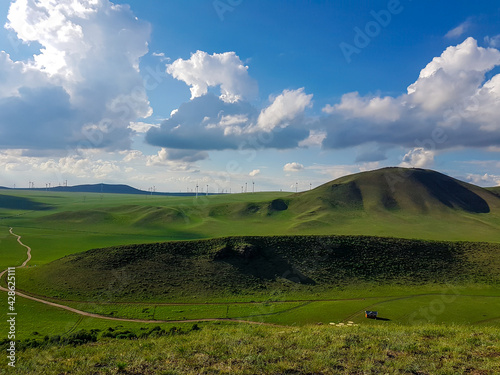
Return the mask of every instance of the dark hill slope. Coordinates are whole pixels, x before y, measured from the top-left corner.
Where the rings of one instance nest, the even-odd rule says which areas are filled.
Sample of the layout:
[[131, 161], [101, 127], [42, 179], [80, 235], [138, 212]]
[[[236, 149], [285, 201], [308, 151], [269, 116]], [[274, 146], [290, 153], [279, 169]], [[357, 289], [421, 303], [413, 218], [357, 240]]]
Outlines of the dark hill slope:
[[456, 210], [468, 213], [488, 213], [492, 210], [500, 208], [500, 199], [490, 191], [455, 179], [435, 171], [420, 169], [386, 168], [379, 170], [361, 173], [343, 177], [323, 185], [311, 191], [299, 194], [292, 201], [292, 206], [320, 210], [330, 209], [341, 210], [388, 211], [406, 211], [410, 213], [430, 214], [450, 210]]
[[0, 194], [0, 209], [18, 210], [37, 211], [43, 211], [52, 209], [52, 206], [47, 204], [38, 202], [28, 198], [23, 197], [19, 197], [8, 195]]
[[206, 240], [186, 241], [127, 246], [93, 250], [65, 257], [46, 265], [19, 271], [20, 288], [38, 294], [72, 299], [103, 300], [145, 300], [170, 301], [195, 298], [200, 302], [205, 297], [219, 297], [250, 294], [265, 295], [270, 292], [289, 291], [293, 288], [313, 293], [328, 288], [366, 282], [382, 284], [405, 284], [479, 282], [500, 283], [500, 244], [440, 242], [369, 237], [341, 236], [278, 236], [274, 237], [230, 237]]

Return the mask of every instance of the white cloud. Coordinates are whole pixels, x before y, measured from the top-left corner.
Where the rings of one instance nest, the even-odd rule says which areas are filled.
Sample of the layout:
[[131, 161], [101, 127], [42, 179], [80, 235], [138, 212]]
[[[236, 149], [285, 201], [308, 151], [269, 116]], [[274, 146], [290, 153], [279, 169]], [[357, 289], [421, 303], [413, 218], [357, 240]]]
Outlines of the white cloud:
[[[207, 129], [222, 128], [224, 136], [236, 135], [240, 135], [243, 133], [244, 129], [249, 123], [249, 119], [247, 114], [238, 114], [234, 115], [221, 115], [219, 123], [208, 123], [205, 127]], [[205, 120], [210, 122], [210, 118], [206, 117]]]
[[168, 156], [168, 152], [166, 148], [162, 148], [162, 149], [158, 151], [157, 155], [148, 156], [147, 161], [147, 166], [156, 166], [167, 165], [169, 161]]
[[[116, 149], [129, 147], [131, 133], [128, 128], [131, 121], [148, 116], [152, 113], [139, 69], [139, 59], [148, 52], [147, 44], [150, 33], [150, 25], [137, 19], [127, 5], [116, 5], [107, 0], [71, 0], [51, 1], [13, 0], [10, 6], [6, 28], [12, 30], [22, 42], [41, 46], [39, 52], [24, 61], [14, 61], [4, 52], [0, 53], [0, 99], [0, 148], [43, 148], [58, 149], [84, 147]], [[85, 133], [84, 129], [92, 130], [93, 134]]]
[[268, 115], [278, 109], [275, 105], [277, 100], [282, 101], [282, 96], [274, 100], [270, 106], [261, 111], [246, 101], [231, 103], [224, 102], [212, 93], [208, 94], [190, 101], [181, 105], [178, 112], [162, 123], [159, 129], [153, 128], [147, 133], [146, 142], [154, 146], [178, 149], [191, 150], [263, 149], [267, 148], [288, 149], [297, 147], [298, 143], [309, 137], [310, 131], [304, 127], [304, 119], [297, 108], [290, 108], [289, 112], [281, 114], [278, 120], [279, 125], [268, 131], [258, 128], [257, 124], [260, 116], [264, 113]]
[[493, 76], [490, 80], [485, 82], [486, 74], [500, 64], [500, 51], [496, 49], [479, 47], [473, 38], [468, 38], [461, 44], [449, 47], [439, 56], [434, 58], [420, 73], [419, 78], [409, 86], [406, 93], [397, 97], [361, 96], [357, 93], [351, 93], [343, 96], [340, 104], [327, 106], [323, 110], [330, 117], [320, 120], [318, 128], [326, 129], [328, 134], [323, 143], [324, 147], [343, 148], [371, 143], [376, 143], [385, 147], [393, 145], [408, 147], [428, 147], [430, 141], [432, 148], [447, 149], [455, 147], [486, 147], [498, 145], [500, 141], [500, 124], [498, 120], [500, 114], [500, 74]]
[[427, 150], [423, 148], [415, 148], [409, 151], [403, 158], [403, 162], [399, 165], [402, 167], [411, 168], [413, 167], [418, 168], [429, 168], [434, 162], [435, 153], [433, 151]]
[[[0, 170], [7, 172], [11, 171], [24, 172], [29, 174], [29, 178], [32, 179], [34, 174], [41, 172], [45, 179], [52, 175], [57, 177], [59, 182], [64, 180], [63, 176], [71, 176], [75, 178], [97, 179], [118, 177], [122, 172], [121, 168], [117, 162], [113, 160], [105, 160], [90, 151], [82, 153], [58, 158], [50, 157], [33, 157], [24, 155], [28, 150], [7, 150], [0, 153]], [[39, 183], [36, 187], [43, 187], [43, 183]]]
[[[468, 38], [460, 45], [448, 47], [439, 57], [435, 57], [420, 73], [418, 80], [409, 86], [406, 94], [398, 97], [361, 96], [356, 91], [343, 95], [339, 104], [325, 106], [322, 112], [332, 115], [339, 115], [344, 119], [362, 119], [367, 120], [371, 123], [389, 123], [404, 120], [414, 115], [421, 119], [440, 113], [443, 118], [446, 110], [460, 110], [462, 115], [472, 101], [477, 101], [474, 97], [480, 88], [486, 73], [500, 64], [500, 51], [491, 48], [487, 49], [478, 46], [477, 41], [472, 38]], [[494, 78], [484, 85], [485, 90], [491, 90], [490, 84], [497, 85]], [[482, 97], [488, 96], [486, 92]]]
[[487, 173], [483, 175], [475, 174], [468, 174], [466, 179], [476, 185], [483, 186], [491, 187], [496, 186], [500, 186], [500, 176], [498, 175], [492, 175]]
[[291, 162], [293, 163], [287, 163], [283, 168], [284, 171], [287, 172], [296, 172], [300, 171], [304, 169], [304, 165], [301, 164], [296, 162]]
[[164, 61], [169, 62], [170, 62], [171, 59], [168, 57], [166, 57], [165, 53], [161, 52], [154, 52], [153, 51], [152, 56], [157, 57], [159, 57], [162, 62]]
[[491, 36], [486, 36], [484, 39], [485, 42], [489, 47], [498, 48], [500, 47], [500, 34], [498, 34], [498, 35], [490, 37]]
[[252, 99], [256, 96], [258, 91], [256, 82], [249, 76], [248, 69], [234, 52], [228, 52], [220, 54], [215, 53], [210, 55], [202, 51], [198, 51], [192, 55], [189, 60], [178, 59], [171, 64], [167, 66], [167, 73], [171, 74], [174, 78], [183, 81], [190, 87], [192, 99], [205, 95], [208, 91], [208, 87], [215, 87], [220, 86], [221, 93], [220, 97], [224, 102], [233, 103], [245, 99]]
[[140, 159], [144, 158], [144, 154], [141, 151], [135, 150], [129, 150], [120, 152], [123, 156], [124, 154], [123, 160], [125, 163], [129, 163], [136, 160], [142, 160]]
[[435, 57], [420, 73], [419, 79], [413, 84], [408, 87], [408, 93], [413, 104], [421, 105], [424, 110], [429, 111], [441, 110], [445, 105], [449, 107], [457, 103], [462, 103], [474, 95], [484, 79], [484, 74], [500, 64], [500, 50], [478, 47], [477, 42], [474, 38], [469, 38], [460, 45], [448, 47], [440, 57]]
[[251, 171], [249, 174], [250, 177], [254, 177], [260, 174], [261, 174], [261, 170], [260, 169], [256, 169], [256, 170]]
[[471, 27], [472, 23], [469, 19], [463, 22], [463, 23], [447, 32], [448, 33], [444, 36], [447, 38], [457, 38], [463, 35]]
[[[226, 115], [221, 112], [217, 123], [210, 122], [206, 125], [206, 129], [220, 128], [224, 129], [224, 136], [239, 136], [243, 134], [249, 134], [257, 132], [264, 132], [269, 133], [277, 129], [282, 129], [287, 127], [295, 120], [302, 115], [306, 108], [311, 106], [312, 95], [306, 95], [303, 88], [296, 90], [285, 90], [275, 98], [270, 98], [272, 102], [269, 106], [261, 111], [257, 120], [250, 118], [250, 114], [246, 113], [238, 114], [230, 114]], [[207, 117], [203, 120], [207, 122], [211, 119]]]
[[148, 156], [146, 164], [148, 166], [172, 166], [178, 164], [182, 164], [186, 169], [189, 169], [189, 164], [198, 161], [203, 160], [208, 158], [208, 154], [205, 152], [194, 152], [187, 150], [177, 150], [173, 149], [161, 148], [156, 155]]
[[365, 118], [377, 121], [397, 121], [400, 117], [400, 103], [395, 99], [391, 97], [360, 97], [358, 92], [354, 92], [343, 95], [341, 99], [341, 103], [333, 106], [329, 105], [325, 106], [322, 110], [326, 114], [341, 113], [346, 118]]
[[272, 101], [272, 104], [263, 110], [258, 117], [257, 124], [248, 129], [249, 132], [259, 131], [270, 132], [278, 127], [283, 128], [287, 127], [289, 123], [299, 116], [302, 115], [306, 108], [310, 108], [313, 95], [308, 95], [304, 93], [304, 87], [297, 90], [285, 90]]
[[320, 147], [327, 136], [327, 132], [320, 130], [311, 130], [308, 138], [305, 139], [298, 144], [299, 147]]
[[131, 122], [129, 126], [130, 129], [137, 133], [147, 133], [150, 129], [154, 127], [158, 128], [159, 126], [160, 125], [141, 122]]

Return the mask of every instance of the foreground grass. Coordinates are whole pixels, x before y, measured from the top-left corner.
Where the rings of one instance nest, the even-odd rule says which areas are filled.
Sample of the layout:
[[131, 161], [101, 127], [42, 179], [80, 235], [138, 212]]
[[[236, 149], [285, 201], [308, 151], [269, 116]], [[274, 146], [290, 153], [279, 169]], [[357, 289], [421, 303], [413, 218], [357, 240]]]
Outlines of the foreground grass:
[[394, 326], [386, 327], [381, 325], [369, 326], [336, 327], [330, 325], [297, 327], [274, 327], [216, 324], [205, 324], [200, 331], [192, 331], [186, 334], [155, 338], [127, 340], [111, 339], [100, 339], [95, 343], [78, 346], [50, 346], [45, 348], [29, 349], [18, 352], [17, 374], [147, 374], [382, 374], [495, 374], [500, 372], [500, 329], [491, 327], [450, 326], [428, 325], [417, 327]]

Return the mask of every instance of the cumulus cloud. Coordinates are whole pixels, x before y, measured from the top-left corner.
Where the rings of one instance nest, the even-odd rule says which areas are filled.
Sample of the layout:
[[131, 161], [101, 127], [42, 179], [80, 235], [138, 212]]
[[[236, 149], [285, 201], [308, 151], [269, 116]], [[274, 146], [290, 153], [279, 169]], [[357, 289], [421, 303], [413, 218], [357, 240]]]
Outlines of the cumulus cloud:
[[478, 47], [477, 42], [474, 38], [469, 38], [460, 45], [448, 47], [440, 57], [436, 57], [420, 72], [419, 79], [408, 87], [408, 93], [413, 104], [418, 104], [425, 110], [430, 111], [439, 110], [445, 107], [449, 107], [454, 104], [466, 101], [474, 95], [484, 80], [485, 73], [491, 70], [500, 63], [500, 51]]
[[150, 34], [150, 24], [138, 20], [126, 5], [116, 5], [107, 0], [70, 0], [37, 2], [21, 0], [14, 0], [10, 6], [6, 28], [15, 33], [21, 42], [40, 46], [40, 50], [28, 60], [14, 62], [6, 52], [0, 52], [0, 148], [16, 148], [63, 149], [69, 147], [120, 149], [130, 147], [130, 122], [151, 115], [151, 110], [139, 70], [139, 59], [148, 52], [147, 42]]
[[167, 66], [167, 73], [171, 74], [174, 78], [184, 82], [190, 87], [191, 93], [191, 99], [206, 95], [209, 87], [220, 87], [221, 92], [220, 97], [224, 102], [233, 103], [244, 99], [246, 100], [253, 99], [257, 94], [258, 89], [256, 82], [248, 75], [248, 66], [245, 66], [235, 52], [228, 52], [219, 54], [215, 53], [211, 55], [202, 51], [197, 51], [187, 60], [179, 59]]
[[250, 177], [254, 177], [260, 174], [261, 174], [261, 170], [260, 169], [256, 169], [252, 171], [249, 174]]
[[186, 164], [193, 163], [197, 161], [204, 160], [208, 158], [208, 154], [205, 152], [193, 152], [182, 150], [174, 150], [163, 148], [156, 155], [148, 156], [146, 165], [151, 166], [172, 165], [171, 161], [177, 162], [181, 162]]
[[300, 171], [304, 169], [304, 165], [301, 164], [296, 162], [291, 162], [293, 163], [287, 163], [283, 168], [284, 171], [287, 172], [296, 172]]
[[401, 167], [412, 168], [412, 167], [417, 168], [429, 168], [434, 162], [435, 152], [421, 148], [415, 148], [411, 150], [403, 157], [403, 161], [400, 165]]
[[[267, 108], [260, 111], [247, 101], [227, 102], [210, 93], [194, 99], [181, 105], [176, 113], [162, 123], [160, 128], [153, 128], [148, 131], [146, 141], [151, 145], [175, 149], [190, 150], [215, 150], [258, 149], [269, 148], [284, 149], [297, 147], [299, 143], [309, 136], [309, 130], [304, 128], [304, 123], [301, 119], [302, 112], [305, 106], [288, 110], [279, 111], [288, 108], [288, 98], [292, 101], [299, 100], [305, 95], [302, 90], [292, 91], [285, 91], [275, 99]], [[259, 128], [259, 120], [263, 117], [274, 125], [263, 128]]]
[[386, 97], [382, 98], [378, 97], [360, 97], [358, 92], [354, 92], [343, 95], [341, 99], [341, 103], [333, 106], [328, 105], [323, 108], [323, 112], [328, 114], [341, 113], [344, 118], [352, 118], [371, 119], [377, 121], [395, 121], [399, 119], [400, 115], [400, 105], [393, 97]]
[[[25, 150], [6, 150], [0, 153], [0, 170], [7, 172], [11, 171], [22, 172], [42, 172], [44, 176], [53, 175], [57, 176], [60, 182], [63, 180], [62, 176], [70, 175], [75, 178], [100, 179], [110, 177], [117, 177], [122, 173], [122, 169], [116, 161], [110, 160], [105, 160], [90, 153], [69, 155], [62, 157], [33, 157], [25, 155]], [[36, 187], [41, 187], [44, 185], [40, 182]]]
[[500, 51], [496, 49], [479, 47], [473, 38], [468, 38], [461, 44], [447, 48], [440, 56], [435, 58], [421, 71], [418, 79], [408, 87], [407, 93], [397, 97], [360, 96], [357, 92], [344, 95], [339, 104], [326, 106], [323, 111], [330, 116], [320, 120], [317, 126], [327, 131], [327, 136], [323, 143], [325, 148], [343, 148], [375, 142], [386, 147], [398, 145], [411, 148], [420, 147], [436, 149], [444, 149], [456, 147], [485, 147], [498, 145], [500, 141], [500, 124], [497, 120], [500, 116], [500, 75], [496, 75], [485, 81], [486, 74], [500, 64]]
[[255, 125], [255, 126], [250, 127], [249, 132], [254, 132], [258, 131], [271, 132], [277, 127], [283, 128], [288, 126], [291, 121], [295, 119], [305, 111], [305, 109], [311, 107], [311, 103], [313, 95], [308, 95], [304, 93], [304, 88], [296, 90], [284, 90], [282, 94], [271, 100], [272, 104], [261, 112]]

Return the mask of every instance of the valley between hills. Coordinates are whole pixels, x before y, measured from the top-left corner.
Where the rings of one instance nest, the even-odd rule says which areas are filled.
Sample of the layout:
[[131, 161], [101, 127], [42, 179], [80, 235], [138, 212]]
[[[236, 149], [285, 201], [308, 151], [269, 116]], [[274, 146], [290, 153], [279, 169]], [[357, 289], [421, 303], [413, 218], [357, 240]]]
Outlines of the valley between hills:
[[[389, 168], [344, 177], [299, 194], [281, 192], [184, 196], [77, 191], [43, 191], [0, 189], [0, 221], [1, 271], [15, 266], [17, 296], [19, 357], [24, 358], [24, 374], [37, 365], [37, 356], [71, 349], [74, 359], [90, 354], [81, 371], [70, 365], [71, 373], [82, 373], [110, 358], [110, 365], [103, 365], [104, 373], [194, 373], [201, 352], [212, 371], [224, 356], [240, 356], [220, 343], [236, 334], [244, 343], [240, 350], [251, 352], [267, 337], [276, 345], [263, 351], [263, 358], [292, 350], [287, 345], [305, 339], [300, 355], [313, 356], [312, 348], [326, 345], [322, 340], [339, 341], [331, 350], [353, 354], [373, 350], [374, 357], [395, 353], [391, 366], [401, 370], [418, 364], [420, 351], [431, 357], [446, 353], [443, 340], [455, 341], [457, 347], [444, 367], [450, 371], [470, 364], [470, 349], [482, 351], [474, 365], [478, 370], [495, 371], [499, 362], [486, 360], [498, 353], [500, 314], [500, 198], [498, 188], [484, 189], [430, 170]], [[172, 345], [171, 364], [144, 355], [141, 360], [115, 354], [129, 350], [130, 345], [150, 348], [153, 356], [164, 345]], [[326, 355], [318, 355], [302, 372], [333, 366]], [[370, 360], [354, 362], [347, 360], [337, 366], [385, 367]], [[235, 365], [239, 374], [259, 370], [257, 363]], [[435, 354], [422, 349], [426, 340], [442, 346]], [[55, 358], [46, 371], [64, 371], [65, 365]], [[364, 310], [378, 310], [379, 320], [365, 319]], [[368, 336], [388, 344], [373, 349]], [[277, 363], [266, 369], [281, 373]], [[480, 336], [472, 336], [475, 326], [482, 332]], [[414, 340], [403, 339], [411, 330]], [[276, 344], [285, 336], [288, 344]], [[0, 281], [6, 287], [6, 275]], [[431, 362], [422, 362], [428, 370]]]

